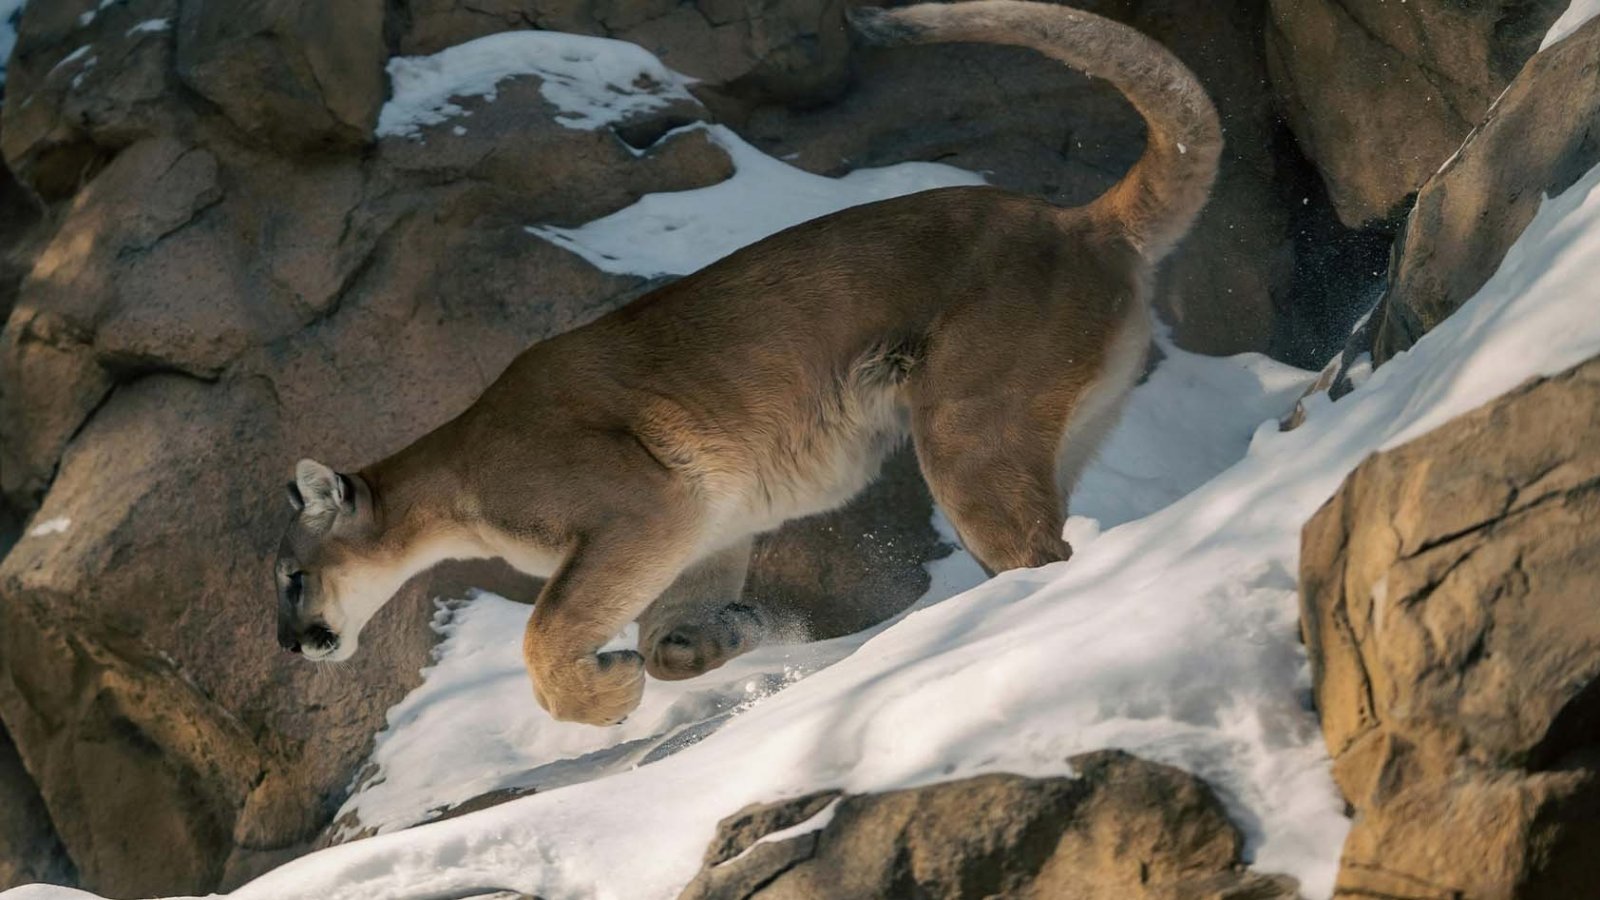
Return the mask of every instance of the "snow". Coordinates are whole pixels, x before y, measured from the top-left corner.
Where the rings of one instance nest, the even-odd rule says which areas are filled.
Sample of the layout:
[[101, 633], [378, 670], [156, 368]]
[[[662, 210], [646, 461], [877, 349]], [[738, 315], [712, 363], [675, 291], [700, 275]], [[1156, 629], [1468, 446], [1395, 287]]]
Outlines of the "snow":
[[97, 7], [80, 15], [78, 18], [79, 27], [86, 27], [92, 24], [95, 20], [100, 12], [122, 0], [101, 0]]
[[101, 900], [97, 895], [79, 890], [56, 886], [38, 884], [34, 885], [25, 885], [0, 893], [7, 900]]
[[858, 170], [836, 179], [814, 175], [776, 160], [748, 144], [724, 126], [696, 124], [682, 130], [704, 130], [709, 138], [728, 153], [737, 171], [733, 177], [714, 186], [690, 191], [650, 194], [618, 212], [575, 228], [530, 225], [528, 232], [572, 251], [605, 272], [650, 276], [684, 274], [696, 271], [747, 244], [788, 227], [851, 206], [938, 187], [985, 184], [981, 175], [942, 164], [906, 163], [883, 168]]
[[835, 798], [816, 813], [799, 823], [761, 836], [737, 855], [718, 864], [725, 865], [743, 857], [762, 844], [784, 842], [808, 833], [819, 831], [827, 827], [836, 815], [837, 809], [843, 798]]
[[98, 56], [90, 56], [83, 62], [79, 72], [74, 75], [71, 81], [71, 86], [75, 89], [81, 86], [83, 81], [97, 64], [98, 60]]
[[56, 71], [78, 62], [88, 55], [92, 49], [93, 44], [86, 44], [77, 48], [57, 62], [50, 70], [52, 74]]
[[1600, 14], [1600, 0], [1571, 0], [1570, 4], [1545, 35], [1539, 47], [1541, 51], [1557, 43], [1574, 33], [1591, 19]]
[[[1257, 870], [1295, 875], [1309, 898], [1329, 897], [1347, 824], [1309, 697], [1309, 673], [1298, 635], [1296, 580], [1300, 528], [1364, 457], [1430, 430], [1535, 376], [1558, 372], [1600, 353], [1593, 260], [1600, 259], [1599, 166], [1541, 208], [1495, 274], [1469, 303], [1334, 404], [1323, 395], [1307, 398], [1305, 424], [1285, 434], [1274, 423], [1313, 376], [1249, 355], [1214, 360], [1183, 353], [1162, 339], [1164, 359], [1132, 396], [1127, 414], [1073, 497], [1072, 561], [985, 580], [959, 552], [930, 566], [934, 585], [914, 609], [866, 633], [820, 643], [764, 647], [699, 680], [648, 684], [642, 707], [623, 724], [606, 730], [555, 723], [537, 709], [521, 669], [517, 639], [528, 608], [485, 594], [446, 607], [435, 621], [446, 636], [421, 686], [393, 709], [373, 752], [378, 774], [351, 797], [343, 812], [380, 834], [298, 859], [236, 890], [235, 900], [452, 896], [509, 888], [549, 898], [671, 898], [694, 873], [718, 820], [745, 805], [831, 788], [875, 792], [996, 771], [1068, 775], [1067, 756], [1114, 747], [1198, 774], [1213, 786], [1246, 836], [1245, 852]], [[566, 232], [568, 244], [634, 272], [682, 272], [779, 227], [765, 210], [739, 210], [727, 185], [742, 180], [748, 206], [796, 203], [799, 195], [850, 180], [792, 179], [779, 162], [758, 160], [712, 126], [709, 134], [734, 153], [738, 174], [720, 186], [645, 199], [612, 217]], [[531, 788], [537, 792], [466, 816], [405, 828], [478, 793]], [[81, 893], [24, 888], [5, 900], [67, 900]], [[700, 237], [673, 244], [685, 228]]]
[[142, 21], [131, 27], [126, 31], [125, 36], [134, 36], [140, 34], [165, 32], [171, 30], [171, 20], [164, 18], [155, 18]]
[[686, 89], [692, 80], [665, 67], [651, 54], [636, 45], [606, 39], [550, 32], [516, 31], [486, 36], [428, 56], [391, 58], [388, 68], [393, 95], [381, 111], [376, 135], [420, 137], [425, 127], [436, 125], [465, 112], [454, 100], [465, 96], [495, 100], [497, 85], [504, 79], [520, 75], [539, 76], [543, 98], [558, 110], [556, 120], [571, 128], [592, 129], [623, 120], [634, 114], [693, 99]]
[[33, 527], [28, 532], [29, 537], [40, 537], [64, 533], [71, 527], [71, 520], [67, 517], [54, 517], [41, 522]]

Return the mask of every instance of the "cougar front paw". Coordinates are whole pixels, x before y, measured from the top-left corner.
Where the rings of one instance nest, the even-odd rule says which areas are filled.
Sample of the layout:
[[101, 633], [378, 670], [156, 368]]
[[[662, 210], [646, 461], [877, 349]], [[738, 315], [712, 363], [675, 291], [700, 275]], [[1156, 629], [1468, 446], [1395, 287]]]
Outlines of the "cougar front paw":
[[720, 609], [706, 621], [684, 622], [664, 630], [647, 649], [645, 664], [650, 675], [661, 680], [681, 680], [694, 677], [721, 666], [733, 658], [751, 650], [761, 642], [765, 630], [761, 618], [753, 608], [740, 604], [733, 604]]
[[608, 652], [576, 659], [534, 675], [534, 692], [539, 704], [556, 719], [600, 726], [617, 724], [639, 705], [644, 688], [645, 670], [643, 657], [637, 652], [624, 650]]

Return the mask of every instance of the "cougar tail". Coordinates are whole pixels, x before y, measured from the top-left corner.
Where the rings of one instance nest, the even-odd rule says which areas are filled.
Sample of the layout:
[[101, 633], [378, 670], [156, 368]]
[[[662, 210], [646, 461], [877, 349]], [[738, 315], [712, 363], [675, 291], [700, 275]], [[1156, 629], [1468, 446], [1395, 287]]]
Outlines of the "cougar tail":
[[894, 9], [860, 8], [849, 13], [853, 27], [868, 43], [884, 46], [919, 43], [975, 42], [1024, 46], [1118, 86], [1148, 124], [1145, 150], [1137, 162], [1118, 183], [1085, 208], [1092, 214], [1119, 226], [1152, 264], [1165, 256], [1183, 238], [1204, 205], [1216, 175], [1222, 143], [1221, 129], [1213, 103], [1190, 70], [1159, 43], [1127, 26], [1081, 10], [1021, 0], [980, 0], [948, 4], [933, 3]]

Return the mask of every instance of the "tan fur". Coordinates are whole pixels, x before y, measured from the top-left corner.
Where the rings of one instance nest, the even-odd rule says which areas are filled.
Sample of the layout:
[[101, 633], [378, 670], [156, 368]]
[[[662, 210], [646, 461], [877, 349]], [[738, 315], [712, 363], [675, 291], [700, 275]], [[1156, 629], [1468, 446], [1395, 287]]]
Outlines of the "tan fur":
[[[532, 574], [551, 576], [530, 617], [523, 649], [538, 701], [557, 718], [602, 724], [618, 721], [638, 703], [646, 669], [659, 678], [689, 677], [751, 647], [765, 631], [760, 612], [738, 605], [751, 536], [793, 518], [840, 506], [874, 478], [885, 455], [910, 435], [928, 483], [971, 552], [992, 572], [1065, 560], [1063, 498], [1110, 426], [1140, 368], [1148, 338], [1147, 284], [1152, 266], [1186, 231], [1210, 190], [1221, 140], [1212, 106], [1187, 70], [1158, 45], [1125, 27], [1074, 9], [1006, 0], [861, 13], [857, 25], [878, 42], [971, 40], [1025, 45], [1115, 81], [1149, 120], [1150, 146], [1125, 179], [1094, 203], [1071, 210], [989, 188], [946, 188], [850, 209], [781, 232], [582, 328], [529, 348], [467, 411], [388, 459], [345, 479], [309, 460], [300, 464], [293, 493], [305, 507], [286, 538], [279, 568], [281, 642], [327, 659], [347, 656], [378, 595], [432, 562], [452, 556], [500, 556]], [[636, 617], [641, 620], [641, 653], [596, 650]]]

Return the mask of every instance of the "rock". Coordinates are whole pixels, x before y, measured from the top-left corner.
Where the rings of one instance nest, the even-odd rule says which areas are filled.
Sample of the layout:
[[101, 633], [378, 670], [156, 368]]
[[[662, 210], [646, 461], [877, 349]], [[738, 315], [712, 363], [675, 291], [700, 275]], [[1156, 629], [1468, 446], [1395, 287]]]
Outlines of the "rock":
[[1300, 186], [1306, 174], [1296, 154], [1278, 151], [1291, 144], [1280, 137], [1281, 126], [1267, 83], [1261, 36], [1265, 17], [1260, 3], [1240, 2], [1195, 4], [1176, 0], [1140, 0], [1118, 18], [1163, 42], [1195, 72], [1217, 106], [1226, 140], [1214, 194], [1182, 245], [1163, 266], [1156, 287], [1156, 306], [1183, 348], [1216, 355], [1287, 348], [1274, 328], [1280, 317], [1318, 297], [1303, 297], [1304, 286], [1294, 278], [1297, 261], [1291, 225], [1309, 210], [1298, 202], [1308, 195]]
[[[679, 900], [779, 900], [783, 898], [972, 897], [1177, 898], [1296, 898], [1293, 879], [1251, 873], [1240, 862], [1241, 837], [1210, 790], [1190, 775], [1115, 751], [1101, 751], [1070, 759], [1077, 776], [1037, 779], [1013, 775], [990, 775], [875, 795], [844, 795], [828, 792], [748, 808], [722, 821], [707, 853], [703, 869], [681, 894]], [[808, 820], [821, 827], [805, 830]]]
[[0, 728], [0, 891], [23, 884], [37, 882], [72, 885], [76, 880], [75, 874], [31, 778], [24, 768], [8, 735]]
[[1305, 528], [1302, 550], [1302, 618], [1322, 722], [1337, 782], [1356, 812], [1339, 883], [1342, 896], [1383, 895], [1403, 883], [1415, 886], [1407, 896], [1573, 897], [1600, 878], [1600, 831], [1593, 826], [1600, 791], [1595, 769], [1600, 743], [1600, 574], [1592, 564], [1600, 550], [1600, 450], [1600, 359], [1553, 378], [1537, 381], [1404, 446], [1378, 454], [1361, 465]]
[[568, 128], [556, 119], [557, 110], [542, 98], [539, 77], [522, 75], [499, 83], [494, 103], [472, 98], [458, 104], [469, 114], [428, 129], [419, 137], [385, 137], [378, 148], [386, 171], [410, 184], [463, 183], [481, 185], [492, 192], [497, 203], [531, 223], [578, 225], [624, 208], [647, 192], [689, 190], [716, 184], [734, 174], [728, 154], [709, 140], [704, 130], [668, 132], [677, 127], [709, 118], [699, 103], [681, 102], [636, 116], [603, 130]]
[[1406, 4], [1375, 0], [1270, 0], [1270, 19], [1266, 33], [1267, 60], [1274, 89], [1298, 142], [1320, 171], [1341, 219], [1354, 228], [1403, 214], [1405, 204], [1483, 118], [1495, 98], [1537, 48], [1546, 30], [1567, 6], [1566, 0], [1473, 0], [1412, 0]]
[[[0, 483], [12, 500], [31, 508], [67, 442], [103, 399], [114, 381], [149, 371], [178, 371], [210, 379], [246, 348], [286, 335], [322, 310], [339, 285], [340, 247], [330, 254], [361, 188], [358, 171], [305, 169], [293, 178], [282, 167], [263, 162], [231, 177], [233, 196], [223, 205], [225, 171], [214, 153], [168, 137], [145, 139], [123, 151], [59, 213], [59, 223], [19, 288], [19, 304], [0, 338]], [[358, 233], [346, 245], [362, 245]], [[254, 233], [248, 245], [239, 236]]]
[[1346, 843], [1335, 898], [1354, 900], [1395, 896], [1425, 900], [1454, 900], [1461, 897], [1547, 898], [1557, 900], [1590, 896], [1600, 871], [1594, 855], [1599, 846], [1594, 823], [1600, 820], [1600, 782], [1593, 758], [1585, 766], [1525, 774], [1484, 774], [1424, 783], [1396, 795], [1383, 811], [1353, 829]]
[[119, 150], [145, 137], [174, 132], [189, 112], [173, 87], [171, 23], [177, 12], [177, 0], [137, 0], [101, 5], [95, 0], [66, 0], [26, 7], [21, 18], [16, 49], [7, 68], [0, 145], [8, 165], [30, 187], [48, 200], [70, 196]]
[[19, 510], [33, 510], [46, 489], [62, 450], [89, 414], [98, 407], [113, 385], [110, 377], [98, 363], [84, 333], [60, 316], [25, 308], [14, 311], [0, 335], [0, 485], [9, 503]]
[[745, 96], [805, 104], [835, 96], [843, 87], [848, 75], [849, 47], [840, 0], [785, 0], [756, 7], [711, 0], [683, 4], [654, 0], [621, 3], [597, 0], [403, 0], [396, 18], [400, 24], [399, 53], [410, 55], [430, 54], [474, 38], [511, 29], [535, 28], [609, 37], [638, 44], [660, 57], [669, 66], [717, 88]]
[[[148, 377], [119, 392], [85, 429], [65, 458], [40, 514], [67, 522], [66, 531], [25, 537], [0, 566], [5, 666], [0, 709], [88, 887], [137, 893], [202, 892], [217, 883], [235, 817], [268, 768], [269, 758], [255, 743], [248, 707], [281, 690], [277, 703], [313, 704], [326, 699], [295, 692], [286, 663], [250, 645], [270, 638], [264, 603], [202, 603], [207, 594], [225, 596], [254, 579], [248, 560], [268, 553], [262, 527], [248, 528], [269, 511], [227, 501], [225, 485], [235, 474], [263, 468], [255, 435], [273, 428], [269, 398], [258, 384], [238, 393], [171, 375]], [[263, 729], [265, 741], [283, 739]]]
[[246, 135], [284, 153], [352, 150], [369, 142], [387, 91], [384, 67], [388, 52], [384, 34], [385, 0], [343, 0], [334, 4], [315, 0], [283, 0], [270, 3], [184, 3], [177, 21], [177, 70], [184, 83], [221, 109], [224, 115]]
[[[38, 240], [41, 230], [38, 225], [43, 210], [31, 194], [4, 165], [0, 163], [0, 320], [8, 317], [14, 305], [21, 282], [31, 268], [33, 259], [39, 251]], [[0, 135], [0, 147], [4, 144], [3, 135]]]
[[1600, 20], [1591, 20], [1582, 29], [1532, 58], [1463, 147], [1422, 189], [1397, 243], [1390, 286], [1379, 314], [1373, 354], [1379, 364], [1408, 347], [1474, 295], [1497, 270], [1510, 247], [1534, 215], [1545, 196], [1558, 194], [1600, 161], [1600, 145], [1594, 137], [1600, 129]]

